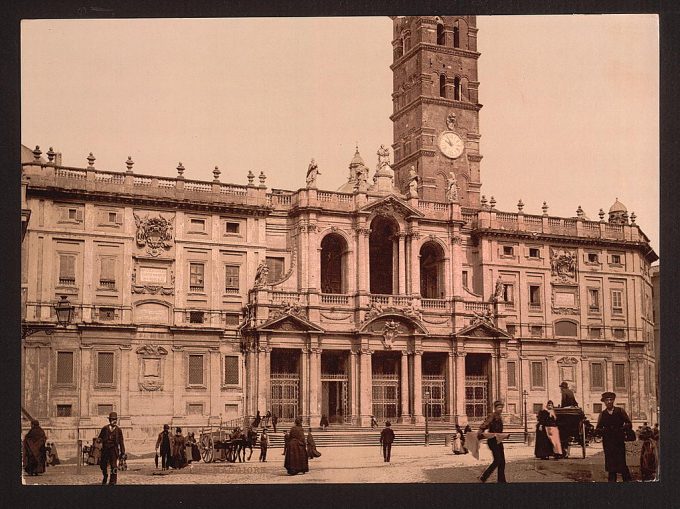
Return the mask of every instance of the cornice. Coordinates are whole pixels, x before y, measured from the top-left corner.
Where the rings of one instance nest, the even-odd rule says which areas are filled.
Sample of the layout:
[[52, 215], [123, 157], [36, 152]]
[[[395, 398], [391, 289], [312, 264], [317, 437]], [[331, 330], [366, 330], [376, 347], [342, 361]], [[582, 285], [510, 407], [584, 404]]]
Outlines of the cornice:
[[399, 68], [408, 60], [420, 50], [427, 51], [431, 51], [437, 53], [443, 53], [478, 60], [482, 53], [470, 50], [466, 50], [461, 48], [456, 48], [421, 42], [414, 45], [403, 55], [397, 60], [390, 65], [390, 69], [393, 71]]
[[390, 116], [390, 120], [395, 121], [408, 112], [421, 104], [432, 104], [479, 112], [483, 106], [483, 105], [437, 97], [431, 97], [420, 95], [401, 109]]

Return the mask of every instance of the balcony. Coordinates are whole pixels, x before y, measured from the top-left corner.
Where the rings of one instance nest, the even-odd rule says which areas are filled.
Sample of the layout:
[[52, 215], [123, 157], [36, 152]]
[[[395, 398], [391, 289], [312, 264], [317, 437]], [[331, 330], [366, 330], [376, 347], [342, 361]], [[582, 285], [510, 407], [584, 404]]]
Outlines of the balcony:
[[349, 295], [343, 294], [325, 294], [321, 293], [321, 304], [338, 305], [345, 306], [349, 305]]

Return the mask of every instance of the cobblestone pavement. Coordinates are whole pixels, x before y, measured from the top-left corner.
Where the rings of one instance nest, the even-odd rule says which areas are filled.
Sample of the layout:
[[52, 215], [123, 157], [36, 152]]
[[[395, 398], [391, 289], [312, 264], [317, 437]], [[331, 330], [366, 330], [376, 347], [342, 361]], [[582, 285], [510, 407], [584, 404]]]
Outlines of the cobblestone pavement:
[[[491, 460], [491, 453], [486, 446], [481, 447], [480, 461], [469, 455], [455, 455], [445, 446], [420, 447], [416, 446], [393, 447], [391, 464], [383, 462], [380, 447], [343, 447], [321, 448], [322, 457], [310, 460], [310, 472], [289, 477], [283, 467], [282, 449], [270, 449], [267, 463], [258, 462], [259, 449], [255, 451], [251, 461], [243, 463], [219, 463], [207, 464], [200, 462], [179, 471], [162, 472], [154, 467], [153, 458], [129, 460], [129, 470], [119, 473], [119, 483], [125, 485], [149, 484], [297, 484], [320, 483], [476, 483], [478, 477]], [[579, 450], [577, 457], [561, 460], [538, 460], [533, 457], [533, 449], [522, 444], [506, 444], [506, 475], [508, 482], [606, 482], [601, 445], [594, 445], [588, 448], [588, 457], [582, 460]], [[47, 473], [36, 477], [24, 476], [23, 484], [76, 485], [100, 484], [101, 472], [98, 466], [82, 466], [80, 475], [75, 465], [48, 467]], [[634, 478], [640, 469], [629, 461]], [[489, 482], [496, 481], [494, 473]]]

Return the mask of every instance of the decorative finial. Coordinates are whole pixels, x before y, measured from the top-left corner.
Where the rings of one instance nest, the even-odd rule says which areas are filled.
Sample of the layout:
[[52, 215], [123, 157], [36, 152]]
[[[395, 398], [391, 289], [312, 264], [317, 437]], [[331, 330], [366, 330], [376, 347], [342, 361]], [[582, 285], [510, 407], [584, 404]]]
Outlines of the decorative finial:
[[496, 200], [495, 200], [494, 196], [491, 196], [489, 204], [491, 209], [494, 209], [496, 204]]
[[601, 207], [598, 214], [600, 218], [601, 223], [602, 221], [603, 223], [604, 219], [605, 213], [603, 209]]
[[576, 213], [578, 218], [583, 218], [585, 214], [581, 206], [579, 205], [577, 208]]
[[214, 176], [214, 182], [219, 182], [219, 177], [221, 173], [217, 165], [212, 172]]
[[186, 178], [183, 175], [185, 168], [181, 162], [179, 162], [177, 168], [178, 176], [177, 178], [182, 179]]
[[544, 200], [542, 207], [543, 215], [546, 216], [548, 215], [548, 206], [546, 202]]
[[90, 152], [87, 158], [88, 164], [88, 169], [94, 169], [94, 163], [96, 159], [93, 155], [93, 154], [94, 153]]
[[486, 208], [487, 204], [487, 200], [485, 196], [486, 195], [482, 195], [480, 202], [483, 208]]
[[49, 147], [49, 149], [47, 153], [49, 163], [53, 162], [54, 158], [55, 158], [56, 154], [53, 150], [53, 147]]
[[266, 178], [267, 178], [264, 172], [265, 171], [261, 171], [258, 177], [258, 178], [260, 182], [260, 187], [264, 187], [265, 185]]
[[632, 213], [631, 211], [630, 219], [631, 225], [635, 225], [636, 223], [635, 224], [636, 219], [636, 215], [634, 211]]
[[125, 163], [127, 167], [126, 173], [131, 173], [133, 172], [132, 167], [133, 169], [134, 162], [131, 157], [129, 155]]
[[519, 213], [523, 213], [524, 204], [522, 200], [520, 199], [517, 204], [517, 206]]
[[247, 178], [248, 180], [248, 186], [253, 186], [254, 184], [255, 175], [254, 174], [250, 169], [248, 172]]
[[42, 153], [39, 146], [37, 144], [35, 148], [33, 151], [34, 158], [36, 161], [39, 160]]

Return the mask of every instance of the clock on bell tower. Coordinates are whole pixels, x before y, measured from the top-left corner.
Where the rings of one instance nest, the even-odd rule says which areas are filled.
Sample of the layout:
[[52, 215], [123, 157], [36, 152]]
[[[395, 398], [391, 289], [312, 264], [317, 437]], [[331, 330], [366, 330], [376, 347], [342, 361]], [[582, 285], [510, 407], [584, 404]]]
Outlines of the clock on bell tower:
[[480, 55], [477, 51], [476, 16], [406, 16], [393, 18], [393, 106], [393, 141], [395, 182], [398, 189], [405, 192], [408, 185], [410, 168], [414, 167], [419, 177], [418, 196], [425, 201], [446, 201], [446, 182], [450, 172], [454, 173], [459, 188], [458, 197], [463, 207], [479, 208], [480, 182], [479, 117], [477, 61]]

